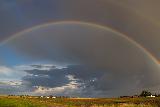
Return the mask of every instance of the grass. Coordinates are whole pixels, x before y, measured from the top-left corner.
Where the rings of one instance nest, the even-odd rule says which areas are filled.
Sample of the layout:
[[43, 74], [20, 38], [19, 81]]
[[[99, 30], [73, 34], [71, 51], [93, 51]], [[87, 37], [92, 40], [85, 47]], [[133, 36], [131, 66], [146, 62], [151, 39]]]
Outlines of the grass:
[[40, 104], [37, 103], [39, 102], [35, 103], [34, 101], [34, 103], [29, 100], [30, 99], [26, 99], [12, 98], [0, 98], [0, 107], [48, 107], [43, 104], [38, 103]]
[[67, 98], [63, 98], [49, 99], [31, 98], [22, 98], [18, 97], [14, 96], [16, 97], [0, 97], [0, 107], [160, 107], [160, 98], [109, 98], [85, 99], [79, 99], [73, 98], [75, 99]]

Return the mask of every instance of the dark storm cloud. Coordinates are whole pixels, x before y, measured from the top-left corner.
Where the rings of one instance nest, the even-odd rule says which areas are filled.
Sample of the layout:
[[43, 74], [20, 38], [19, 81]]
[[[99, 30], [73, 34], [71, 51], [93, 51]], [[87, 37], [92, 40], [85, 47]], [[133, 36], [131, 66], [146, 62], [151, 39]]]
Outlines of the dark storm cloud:
[[154, 1], [146, 0], [137, 1], [137, 0], [132, 1], [130, 0], [126, 1], [110, 0], [83, 0], [79, 1], [71, 0], [63, 1], [65, 0], [45, 0], [45, 2], [42, 0], [22, 0], [24, 1], [17, 0], [13, 1], [7, 0], [1, 0], [0, 7], [0, 12], [1, 16], [0, 20], [1, 24], [0, 26], [1, 30], [1, 38], [4, 38], [4, 36], [12, 34], [21, 30], [35, 25], [40, 24], [51, 21], [64, 20], [76, 20], [90, 22], [112, 27], [113, 28], [128, 35], [128, 36], [132, 38], [142, 45], [159, 59], [159, 45], [160, 47], [159, 39], [160, 41], [159, 30], [160, 26], [158, 22], [159, 22], [159, 11], [158, 13], [159, 7], [159, 1], [155, 0]]
[[[81, 21], [86, 21], [96, 23], [107, 26], [111, 27], [125, 34], [133, 39], [139, 43], [152, 53], [159, 59], [160, 58], [159, 53], [160, 44], [159, 41], [160, 40], [159, 31], [160, 26], [158, 22], [159, 22], [159, 12], [158, 14], [159, 6], [156, 4], [159, 4], [159, 1], [155, 0], [156, 1], [145, 0], [141, 1], [133, 0], [135, 1], [128, 0], [130, 1], [107, 0], [90, 0], [83, 2], [85, 1], [80, 1], [70, 0], [70, 1], [71, 2], [65, 1], [64, 5], [63, 5], [65, 9], [64, 10], [66, 14], [65, 14], [68, 19], [77, 19]], [[149, 13], [148, 15], [148, 11], [150, 11]]]
[[[104, 71], [98, 69], [87, 67], [89, 66], [83, 65], [71, 65], [67, 67], [62, 69], [50, 69], [49, 71], [41, 70], [31, 70], [25, 71], [28, 73], [33, 75], [29, 75], [23, 78], [23, 82], [24, 81], [30, 84], [25, 86], [33, 88], [35, 86], [41, 86], [49, 88], [47, 89], [51, 88], [62, 87], [69, 83], [69, 82], [73, 80], [67, 80], [69, 79], [65, 77], [68, 75], [72, 75], [76, 80], [76, 81], [79, 85], [78, 87], [81, 89], [80, 96], [85, 97], [100, 97], [124, 95], [124, 94], [127, 95], [134, 94], [140, 91], [145, 88], [147, 87], [145, 86], [152, 85], [149, 83], [148, 85], [149, 80], [147, 79], [150, 78], [150, 74], [149, 73], [144, 71], [139, 73], [131, 72], [126, 73], [122, 72], [117, 73], [109, 71], [104, 70]], [[70, 90], [64, 90], [66, 91], [60, 94], [63, 95], [69, 95], [64, 93]], [[76, 90], [71, 93], [70, 94], [74, 95], [77, 91]], [[48, 77], [46, 76], [47, 74], [48, 76]]]
[[[83, 65], [70, 65], [65, 68], [59, 69], [51, 69], [47, 71], [45, 70], [26, 70], [27, 73], [32, 75], [29, 75], [23, 78], [23, 81], [28, 82], [26, 83], [30, 84], [25, 86], [30, 87], [32, 88], [36, 86], [50, 88], [62, 87], [68, 84], [72, 81], [76, 81], [76, 84], [71, 84], [74, 85], [79, 84], [79, 89], [82, 89], [80, 93], [80, 96], [87, 97], [99, 97], [102, 95], [97, 95], [93, 94], [97, 91], [101, 91], [99, 92], [103, 93], [109, 90], [104, 90], [96, 88], [96, 87], [101, 81], [98, 80], [102, 77], [104, 76], [102, 75], [106, 75], [106, 71], [101, 71], [94, 69], [88, 67]], [[67, 77], [67, 75], [71, 75], [77, 80], [69, 80]], [[67, 90], [63, 90], [65, 91], [60, 94], [63, 95], [68, 95], [70, 94], [65, 94], [71, 91], [66, 89]], [[78, 92], [75, 90], [69, 95], [73, 95]], [[108, 84], [100, 84], [103, 85], [110, 85]], [[92, 92], [90, 92], [91, 90], [89, 89], [92, 89]], [[92, 93], [92, 95], [88, 94], [91, 93]], [[60, 93], [55, 93], [58, 94]], [[85, 94], [88, 93], [87, 95]], [[48, 94], [47, 92], [46, 94]], [[53, 95], [53, 92], [52, 93]]]
[[[29, 56], [35, 61], [34, 57], [41, 60], [48, 60], [59, 63], [71, 63], [81, 64], [89, 67], [88, 70], [82, 69], [85, 73], [79, 74], [80, 71], [71, 73], [81, 80], [87, 81], [97, 75], [98, 81], [92, 82], [85, 82], [86, 86], [88, 86], [86, 93], [88, 93], [92, 90], [102, 90], [102, 95], [105, 93], [110, 94], [110, 91], [104, 92], [106, 90], [113, 90], [120, 89], [114, 94], [125, 93], [129, 93], [130, 90], [136, 90], [137, 87], [144, 88], [151, 87], [159, 84], [159, 65], [155, 64], [144, 52], [133, 44], [123, 38], [120, 37], [115, 33], [98, 29], [90, 26], [68, 25], [64, 25], [60, 26], [53, 26], [28, 33], [19, 38], [17, 38], [11, 42], [12, 46], [24, 55]], [[140, 0], [142, 1], [134, 0], [123, 1], [113, 0], [53, 0], [33, 0], [22, 0], [24, 1], [17, 0], [13, 1], [5, 0], [0, 0], [0, 15], [1, 13], [0, 21], [1, 25], [0, 26], [1, 38], [5, 38], [8, 35], [21, 30], [38, 24], [42, 24], [49, 21], [66, 20], [75, 20], [89, 22], [111, 27], [116, 30], [125, 34], [136, 41], [144, 47], [158, 59], [160, 58], [159, 53], [160, 46], [159, 25], [159, 1], [157, 0], [152, 1], [148, 0]], [[41, 78], [47, 81], [52, 81], [52, 79], [41, 76], [30, 79], [35, 81]], [[104, 75], [95, 72], [98, 68], [98, 72], [105, 71]], [[91, 75], [88, 80], [86, 75]], [[71, 68], [73, 69], [73, 67], [68, 67], [67, 70]], [[75, 69], [80, 69], [79, 67], [75, 67]], [[38, 71], [32, 71], [37, 74]], [[63, 79], [58, 82], [64, 82]], [[33, 83], [34, 85], [38, 83]], [[63, 74], [62, 78], [64, 78]], [[42, 81], [43, 85], [45, 85]]]
[[33, 86], [41, 86], [53, 88], [51, 87], [57, 87], [64, 86], [64, 85], [69, 83], [71, 81], [69, 80], [68, 80], [66, 76], [69, 75], [75, 76], [73, 77], [79, 80], [76, 82], [83, 83], [86, 85], [90, 85], [90, 83], [91, 83], [102, 77], [102, 75], [107, 74], [106, 71], [101, 71], [97, 69], [95, 69], [82, 65], [71, 65], [61, 69], [55, 68], [57, 69], [51, 69], [47, 71], [45, 70], [34, 70], [36, 69], [30, 70], [25, 70], [28, 74], [32, 74], [23, 78], [23, 80], [30, 82], [32, 85]]
[[[76, 66], [69, 66], [61, 71], [65, 70], [67, 72], [62, 72], [64, 75], [57, 73], [56, 77], [51, 77], [47, 78], [42, 76], [25, 79], [28, 81], [32, 80], [33, 85], [46, 85], [46, 80], [48, 84], [47, 86], [60, 84], [61, 85], [66, 85], [62, 84], [67, 80], [63, 79], [66, 73], [73, 75], [84, 83], [86, 88], [85, 92], [91, 92], [87, 90], [91, 90], [98, 91], [102, 94], [99, 95], [107, 95], [103, 93], [106, 93], [113, 96], [114, 90], [117, 96], [121, 93], [128, 94], [139, 89], [149, 88], [160, 84], [159, 79], [160, 72], [159, 71], [159, 64], [155, 63], [149, 55], [142, 49], [126, 39], [119, 34], [106, 29], [104, 29], [94, 26], [82, 24], [73, 24], [67, 23], [69, 24], [62, 24], [54, 25], [33, 31], [20, 36], [14, 39], [7, 44], [13, 48], [20, 52], [24, 55], [30, 56], [34, 60], [39, 59], [43, 60], [47, 60], [59, 63], [77, 64], [81, 65], [85, 65], [84, 67]], [[52, 72], [43, 72], [36, 70], [29, 72], [34, 74], [41, 73], [48, 73], [48, 76], [56, 75]], [[57, 80], [51, 80], [55, 78]]]
[[31, 84], [29, 85], [33, 86], [37, 86], [52, 87], [57, 87], [62, 86], [68, 83], [69, 83], [69, 81], [66, 76], [68, 74], [66, 74], [67, 72], [57, 69], [53, 70], [55, 69], [52, 69], [48, 71], [44, 70], [31, 70], [25, 71], [28, 73], [33, 75], [30, 75], [23, 78], [23, 80], [28, 81], [30, 81]]
[[[0, 29], [0, 40], [6, 39], [6, 38], [15, 33], [25, 29], [32, 26], [48, 21], [53, 20], [57, 20], [62, 18], [59, 17], [59, 11], [57, 10], [60, 10], [59, 7], [57, 7], [59, 3], [58, 4], [58, 0], [48, 0], [44, 2], [43, 0], [22, 0], [24, 1], [18, 0], [1, 0], [0, 3], [0, 24], [1, 22]], [[62, 14], [61, 12], [60, 13], [61, 14]], [[61, 16], [63, 15], [60, 15]]]

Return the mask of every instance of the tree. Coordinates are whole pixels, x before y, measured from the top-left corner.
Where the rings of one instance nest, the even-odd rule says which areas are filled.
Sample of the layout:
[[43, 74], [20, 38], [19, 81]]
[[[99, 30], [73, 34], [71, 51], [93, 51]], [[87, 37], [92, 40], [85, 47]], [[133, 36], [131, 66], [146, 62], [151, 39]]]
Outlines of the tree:
[[152, 92], [146, 91], [148, 90], [143, 90], [140, 95], [141, 97], [145, 97], [153, 95], [150, 93]]

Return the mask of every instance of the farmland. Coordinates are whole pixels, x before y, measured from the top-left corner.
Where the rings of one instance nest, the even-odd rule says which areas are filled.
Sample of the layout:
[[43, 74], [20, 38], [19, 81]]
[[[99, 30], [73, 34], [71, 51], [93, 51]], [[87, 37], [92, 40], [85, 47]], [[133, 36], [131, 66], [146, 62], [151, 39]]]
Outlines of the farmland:
[[58, 98], [52, 99], [42, 98], [34, 97], [22, 98], [17, 96], [11, 97], [6, 96], [2, 96], [1, 98], [0, 96], [0, 107], [160, 107], [160, 99], [159, 97], [153, 98], [93, 98], [89, 99], [85, 98]]

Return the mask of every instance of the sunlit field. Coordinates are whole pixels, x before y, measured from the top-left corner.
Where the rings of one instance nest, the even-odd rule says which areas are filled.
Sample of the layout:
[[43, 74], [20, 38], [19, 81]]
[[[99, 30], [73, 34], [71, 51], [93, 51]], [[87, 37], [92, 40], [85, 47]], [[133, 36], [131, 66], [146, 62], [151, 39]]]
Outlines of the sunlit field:
[[53, 99], [49, 98], [41, 98], [35, 97], [21, 98], [16, 96], [12, 97], [6, 97], [2, 96], [4, 97], [0, 97], [0, 107], [160, 107], [160, 99], [159, 97], [155, 98], [103, 98], [99, 99], [95, 98], [91, 99], [75, 98], [57, 98]]

